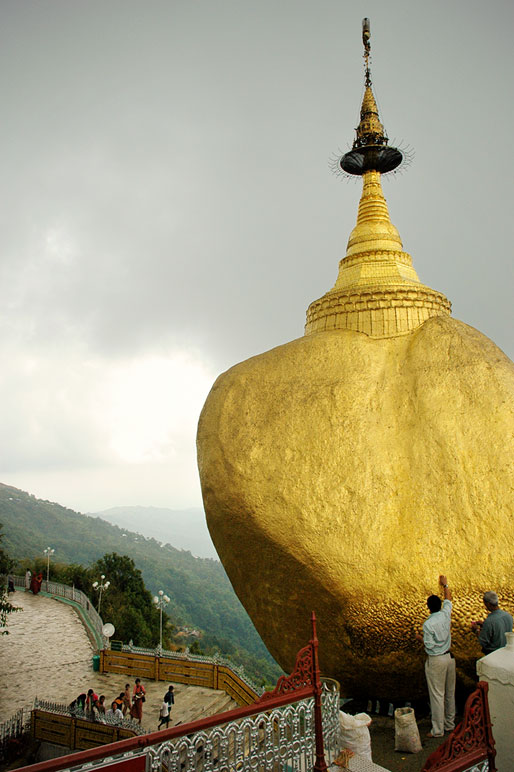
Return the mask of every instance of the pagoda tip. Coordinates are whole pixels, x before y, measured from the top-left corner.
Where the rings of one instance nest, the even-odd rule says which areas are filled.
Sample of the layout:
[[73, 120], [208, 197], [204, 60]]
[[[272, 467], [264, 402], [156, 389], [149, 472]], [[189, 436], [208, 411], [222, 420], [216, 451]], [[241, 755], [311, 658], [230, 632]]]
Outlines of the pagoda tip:
[[370, 29], [370, 21], [368, 17], [365, 17], [362, 22], [362, 38], [364, 47], [367, 54], [369, 55], [370, 51], [370, 38], [371, 34]]

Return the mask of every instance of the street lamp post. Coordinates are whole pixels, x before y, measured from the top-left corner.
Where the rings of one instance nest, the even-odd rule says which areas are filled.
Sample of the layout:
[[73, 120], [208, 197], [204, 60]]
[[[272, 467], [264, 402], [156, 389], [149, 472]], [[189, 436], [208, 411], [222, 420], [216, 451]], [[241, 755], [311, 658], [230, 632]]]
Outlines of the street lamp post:
[[49, 578], [49, 570], [50, 558], [52, 554], [54, 554], [55, 550], [50, 547], [48, 547], [44, 549], [44, 554], [46, 555], [47, 559], [47, 575], [46, 580], [48, 584]]
[[107, 590], [110, 585], [110, 581], [104, 581], [106, 576], [102, 574], [99, 582], [95, 581], [92, 586], [97, 591], [99, 591], [99, 598], [97, 610], [100, 615], [102, 595], [103, 591]]
[[160, 638], [159, 651], [162, 652], [162, 623], [163, 609], [167, 606], [170, 601], [170, 598], [164, 594], [163, 590], [159, 590], [158, 595], [153, 598], [154, 603], [160, 612]]

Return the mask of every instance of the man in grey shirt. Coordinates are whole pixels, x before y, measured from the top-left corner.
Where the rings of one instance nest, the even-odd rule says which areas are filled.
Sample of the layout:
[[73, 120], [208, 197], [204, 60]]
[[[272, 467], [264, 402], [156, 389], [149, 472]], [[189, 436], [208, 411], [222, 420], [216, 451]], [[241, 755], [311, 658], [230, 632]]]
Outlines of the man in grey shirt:
[[489, 613], [484, 621], [472, 622], [471, 627], [477, 636], [484, 655], [487, 655], [500, 648], [506, 646], [506, 640], [505, 633], [513, 631], [513, 618], [509, 613], [500, 609], [498, 595], [492, 591], [488, 591], [484, 593], [483, 600], [485, 606]]

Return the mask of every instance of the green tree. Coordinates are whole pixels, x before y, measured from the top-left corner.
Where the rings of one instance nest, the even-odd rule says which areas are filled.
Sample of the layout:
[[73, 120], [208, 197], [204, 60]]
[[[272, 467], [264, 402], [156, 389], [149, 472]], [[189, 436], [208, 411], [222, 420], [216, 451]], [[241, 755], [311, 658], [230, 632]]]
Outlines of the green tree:
[[[11, 613], [22, 610], [10, 603], [4, 584], [2, 583], [0, 590], [0, 634], [8, 634], [7, 626], [8, 616]], [[6, 575], [11, 571], [14, 563], [9, 557], [5, 550], [1, 546], [3, 534], [0, 532], [0, 575]], [[0, 531], [2, 527], [0, 523]]]
[[14, 561], [10, 558], [4, 549], [2, 548], [1, 543], [3, 539], [3, 535], [1, 532], [3, 525], [0, 523], [0, 575], [4, 575], [9, 573], [12, 569], [14, 565]]
[[204, 652], [200, 646], [199, 642], [197, 640], [193, 641], [189, 648], [190, 653], [196, 655], [202, 655], [205, 653]]
[[63, 564], [57, 563], [53, 565], [52, 578], [56, 581], [72, 586], [86, 594], [94, 604], [95, 599], [92, 594], [92, 584], [96, 577], [93, 578], [93, 572], [91, 568], [87, 568], [78, 564]]
[[[135, 645], [143, 647], [152, 647], [158, 645], [160, 619], [151, 594], [145, 587], [141, 572], [135, 565], [134, 561], [127, 556], [111, 553], [105, 555], [90, 568], [90, 576], [98, 579], [103, 574], [110, 583], [109, 588], [102, 594], [101, 615], [104, 621], [113, 623], [116, 631], [115, 637], [126, 642], [132, 639]], [[163, 613], [163, 628], [165, 630], [167, 619]], [[94, 598], [95, 606], [98, 599]]]

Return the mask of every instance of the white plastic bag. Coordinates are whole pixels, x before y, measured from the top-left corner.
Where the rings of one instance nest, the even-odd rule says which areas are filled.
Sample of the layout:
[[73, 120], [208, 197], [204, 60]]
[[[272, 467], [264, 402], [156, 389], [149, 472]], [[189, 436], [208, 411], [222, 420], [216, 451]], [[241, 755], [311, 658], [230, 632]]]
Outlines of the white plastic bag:
[[340, 711], [339, 717], [342, 739], [342, 746], [351, 750], [369, 760], [372, 761], [370, 732], [368, 728], [372, 720], [370, 716], [365, 713], [361, 713], [354, 716]]
[[414, 710], [409, 707], [395, 709], [395, 751], [399, 751], [416, 753], [422, 750], [421, 742], [418, 727], [416, 722]]

